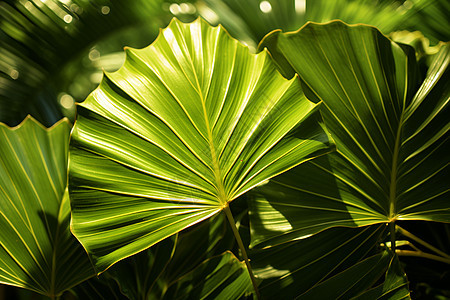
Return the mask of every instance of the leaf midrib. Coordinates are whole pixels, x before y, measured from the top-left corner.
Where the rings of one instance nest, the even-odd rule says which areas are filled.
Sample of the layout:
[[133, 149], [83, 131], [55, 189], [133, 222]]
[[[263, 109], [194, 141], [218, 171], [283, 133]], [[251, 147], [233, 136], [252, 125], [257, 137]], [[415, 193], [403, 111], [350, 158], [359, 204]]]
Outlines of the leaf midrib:
[[[199, 83], [197, 74], [194, 71], [196, 84], [197, 86], [197, 90], [201, 101], [203, 114], [207, 131], [208, 139], [208, 144], [210, 149], [213, 167], [213, 171], [216, 183], [216, 187], [218, 192], [218, 199], [221, 205], [225, 205], [227, 202], [227, 198], [224, 187], [221, 172], [214, 145], [212, 131], [210, 126], [204, 97]], [[190, 60], [190, 61], [192, 65], [192, 61]]]
[[396, 217], [395, 206], [396, 202], [397, 184], [398, 163], [398, 159], [400, 150], [400, 139], [401, 135], [404, 116], [404, 110], [400, 117], [399, 123], [395, 139], [395, 144], [393, 152], [393, 156], [391, 168], [391, 172], [389, 188], [389, 215], [388, 217], [390, 222], [395, 221]]
[[[214, 141], [211, 127], [210, 125], [206, 107], [205, 98], [203, 95], [199, 80], [193, 61], [193, 59], [189, 56], [189, 62], [191, 65], [195, 79], [196, 89], [201, 101], [203, 114], [207, 132], [208, 144], [210, 150], [213, 167], [213, 173], [215, 178], [216, 184], [216, 188], [218, 193], [217, 197], [221, 206], [226, 207], [228, 200], [225, 190], [218, 160], [214, 145]], [[214, 48], [214, 57], [215, 59], [217, 48], [217, 43], [215, 43]], [[184, 42], [184, 40], [181, 41]], [[210, 71], [213, 72], [213, 70]]]
[[405, 123], [405, 116], [406, 108], [405, 106], [408, 93], [408, 56], [405, 56], [405, 88], [403, 96], [403, 108], [401, 112], [395, 137], [395, 144], [393, 152], [393, 158], [391, 168], [391, 175], [389, 187], [389, 215], [388, 217], [390, 222], [397, 220], [396, 211], [397, 190], [398, 172], [398, 161], [400, 149], [402, 146], [401, 136], [404, 123]]

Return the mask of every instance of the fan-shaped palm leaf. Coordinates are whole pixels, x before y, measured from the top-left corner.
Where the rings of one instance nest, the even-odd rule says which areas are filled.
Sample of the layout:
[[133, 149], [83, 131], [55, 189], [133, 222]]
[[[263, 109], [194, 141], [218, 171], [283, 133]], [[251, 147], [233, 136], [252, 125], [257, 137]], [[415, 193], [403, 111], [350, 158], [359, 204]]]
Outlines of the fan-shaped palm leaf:
[[0, 278], [1, 283], [22, 287], [51, 297], [59, 295], [64, 291], [94, 275], [94, 271], [86, 253], [69, 231], [70, 207], [66, 185], [68, 140], [70, 125], [66, 118], [47, 130], [32, 118], [28, 118], [15, 129], [0, 123]]
[[[292, 299], [301, 295], [329, 280], [329, 276], [339, 271], [345, 273], [347, 269], [362, 259], [375, 248], [377, 243], [385, 234], [385, 225], [374, 225], [361, 228], [333, 228], [320, 233], [309, 238], [293, 241], [265, 249], [254, 249], [249, 252], [255, 276], [262, 281], [258, 288], [263, 296], [269, 299], [277, 298], [283, 290], [283, 297]], [[362, 267], [358, 268], [360, 277], [373, 276], [377, 280], [387, 268], [389, 260], [379, 264], [380, 272], [374, 274], [370, 266], [366, 268]], [[370, 287], [375, 282], [369, 282], [367, 286], [362, 286], [358, 288], [359, 293]], [[328, 293], [325, 298], [336, 295], [325, 288], [324, 293]], [[349, 284], [355, 281], [349, 280]]]
[[307, 100], [302, 93], [298, 79], [286, 80], [278, 73], [265, 51], [256, 55], [248, 54], [248, 49], [229, 37], [222, 27], [213, 28], [200, 19], [190, 24], [184, 24], [175, 20], [162, 32], [154, 44], [142, 50], [127, 49], [127, 62], [118, 72], [106, 75], [100, 86], [78, 109], [79, 115], [72, 134], [69, 179], [72, 207], [72, 230], [91, 256], [100, 273], [117, 261], [143, 250], [171, 235], [225, 210], [230, 218], [229, 203], [247, 191], [270, 178], [307, 160], [330, 151], [328, 136], [317, 121], [317, 105]]
[[[262, 190], [263, 196], [255, 200], [251, 213], [255, 232], [253, 244], [263, 242], [272, 244], [314, 233], [333, 226], [359, 226], [380, 223], [392, 223], [398, 220], [421, 220], [450, 222], [450, 210], [448, 204], [448, 133], [449, 125], [447, 116], [450, 91], [448, 81], [449, 45], [444, 46], [436, 56], [423, 83], [418, 77], [416, 62], [412, 48], [392, 42], [370, 26], [348, 26], [340, 22], [333, 22], [325, 25], [309, 24], [298, 32], [284, 34], [277, 32], [267, 39], [267, 46], [280, 61], [280, 66], [291, 66], [298, 73], [306, 88], [305, 92], [309, 98], [324, 102], [322, 113], [326, 124], [337, 143], [337, 152], [299, 167], [277, 178]], [[281, 235], [276, 228], [291, 227]]]
[[[368, 258], [356, 264], [350, 268], [338, 274], [316, 286], [296, 299], [322, 299], [332, 295], [337, 298], [346, 299], [411, 299], [408, 287], [408, 282], [405, 274], [401, 268], [397, 256], [393, 257], [387, 250]], [[385, 272], [385, 282], [374, 288], [364, 291], [366, 289], [371, 287]]]
[[252, 292], [252, 284], [248, 273], [245, 268], [245, 264], [241, 262], [230, 252], [226, 252], [221, 255], [207, 260], [198, 266], [198, 267], [170, 285], [163, 299], [221, 299], [225, 300], [232, 299], [241, 299], [241, 297]]

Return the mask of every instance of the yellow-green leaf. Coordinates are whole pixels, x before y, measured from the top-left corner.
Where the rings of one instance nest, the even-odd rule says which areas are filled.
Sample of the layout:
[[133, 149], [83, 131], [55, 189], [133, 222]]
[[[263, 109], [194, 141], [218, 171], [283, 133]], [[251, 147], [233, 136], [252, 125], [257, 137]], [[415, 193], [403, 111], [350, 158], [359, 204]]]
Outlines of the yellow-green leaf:
[[19, 126], [11, 128], [0, 122], [0, 283], [21, 287], [52, 297], [59, 295], [64, 291], [94, 275], [94, 271], [87, 255], [82, 247], [69, 231], [70, 213], [70, 204], [66, 186], [67, 180], [67, 159], [70, 125], [66, 118], [48, 129], [28, 116]]
[[259, 184], [303, 162], [330, 151], [329, 137], [319, 122], [318, 105], [305, 99], [298, 78], [287, 80], [280, 75], [266, 52], [255, 55], [249, 53], [248, 49], [229, 36], [222, 27], [212, 27], [200, 19], [188, 24], [173, 20], [152, 45], [141, 50], [127, 49], [127, 58], [123, 67], [115, 73], [106, 74], [100, 86], [79, 106], [77, 119], [72, 135], [70, 154], [69, 186], [73, 212], [72, 231], [84, 246], [100, 272], [122, 259], [145, 249], [161, 240], [220, 212], [233, 200]]

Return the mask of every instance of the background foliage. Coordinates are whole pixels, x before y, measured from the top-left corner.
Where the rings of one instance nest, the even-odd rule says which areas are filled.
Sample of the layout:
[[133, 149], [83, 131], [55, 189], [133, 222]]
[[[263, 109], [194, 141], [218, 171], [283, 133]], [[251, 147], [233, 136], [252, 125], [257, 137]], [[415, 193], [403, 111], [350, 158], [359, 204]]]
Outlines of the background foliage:
[[[52, 297], [61, 296], [65, 299], [159, 299], [217, 297], [236, 298], [249, 296], [252, 290], [242, 255], [224, 215], [220, 214], [165, 239], [149, 249], [116, 264], [96, 279], [84, 252], [69, 230], [69, 208], [65, 182], [69, 121], [59, 121], [65, 116], [74, 121], [76, 102], [81, 102], [101, 82], [102, 70], [115, 71], [125, 62], [124, 45], [139, 48], [149, 44], [174, 16], [189, 23], [199, 16], [214, 25], [221, 23], [227, 31], [254, 52], [268, 48], [281, 73], [289, 78], [298, 73], [308, 100], [324, 102], [323, 118], [338, 146], [335, 154], [302, 165], [249, 193], [241, 195], [230, 208], [247, 251], [262, 294], [269, 299], [278, 296], [281, 288], [287, 295], [315, 299], [331, 294], [347, 297], [441, 299], [450, 296], [448, 286], [449, 237], [448, 186], [444, 184], [448, 168], [448, 122], [445, 118], [449, 93], [448, 76], [449, 46], [439, 41], [448, 41], [450, 4], [444, 0], [369, 1], [363, 0], [315, 1], [203, 0], [193, 1], [33, 0], [27, 1], [7, 0], [0, 3], [0, 123], [2, 132], [1, 149], [1, 227], [9, 229], [0, 235], [1, 249], [0, 281]], [[337, 96], [349, 106], [356, 105], [361, 95], [371, 103], [373, 119], [357, 116], [363, 109], [348, 110], [350, 124], [361, 123], [364, 129], [350, 128], [345, 135], [333, 115], [345, 115], [332, 100]], [[401, 128], [402, 135], [392, 134], [393, 141], [399, 139], [398, 156], [400, 180], [395, 210], [391, 210], [392, 198], [385, 203], [382, 195], [391, 193], [390, 171], [393, 159], [388, 126]], [[415, 47], [393, 44], [372, 27], [337, 28], [342, 23], [331, 23], [326, 27], [309, 25], [297, 34], [268, 33], [275, 29], [296, 30], [309, 21], [326, 22], [334, 19], [373, 25], [393, 40]], [[348, 48], [333, 40], [346, 35], [365, 36], [369, 45], [373, 38], [382, 51], [381, 61], [372, 60], [378, 55], [369, 51], [368, 59], [361, 64], [365, 44], [358, 39]], [[375, 93], [402, 95], [400, 82], [406, 77], [408, 94], [403, 104], [400, 97], [380, 115]], [[356, 79], [363, 79], [360, 83], [352, 81], [350, 73], [342, 65], [342, 57], [320, 58], [320, 42], [329, 43], [324, 49], [348, 54]], [[38, 295], [24, 290], [0, 285], [0, 299], [36, 299]], [[357, 141], [369, 141], [361, 146], [377, 163], [369, 162], [345, 140], [357, 134]], [[369, 213], [370, 218], [338, 216], [339, 208], [351, 212], [350, 206], [361, 208], [360, 216]], [[387, 71], [398, 61], [406, 60], [410, 67], [405, 74]], [[322, 197], [328, 198], [339, 195], [340, 207], [327, 204]], [[354, 95], [348, 92], [356, 84], [365, 85], [360, 95]], [[391, 241], [395, 242], [400, 259], [388, 251]], [[308, 30], [318, 35], [317, 44], [309, 43]], [[386, 152], [375, 149], [383, 144], [383, 136], [389, 140]], [[383, 225], [394, 219], [398, 226], [391, 231]], [[306, 199], [304, 207], [292, 208], [298, 198]], [[364, 227], [342, 228], [334, 225], [369, 225]], [[370, 81], [369, 64], [378, 80]], [[79, 269], [68, 268], [67, 261], [76, 262]], [[333, 77], [337, 79], [325, 88], [324, 82]], [[45, 192], [51, 187], [56, 192], [54, 197]], [[25, 247], [14, 249], [18, 239]], [[433, 199], [428, 207], [422, 205], [426, 199]], [[328, 183], [336, 181], [335, 191]], [[387, 73], [386, 85], [380, 83]], [[307, 207], [316, 206], [313, 214]], [[282, 209], [290, 200], [289, 209]]]

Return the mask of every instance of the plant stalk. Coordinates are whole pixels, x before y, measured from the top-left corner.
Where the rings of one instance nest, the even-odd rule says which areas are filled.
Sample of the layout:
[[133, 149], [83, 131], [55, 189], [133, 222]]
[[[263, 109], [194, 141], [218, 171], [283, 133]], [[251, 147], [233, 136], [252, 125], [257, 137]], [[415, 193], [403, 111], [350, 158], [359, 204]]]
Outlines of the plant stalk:
[[439, 256], [432, 254], [426, 253], [421, 251], [401, 250], [396, 250], [396, 254], [397, 254], [400, 256], [412, 256], [425, 258], [445, 263], [450, 264], [450, 259]]
[[48, 297], [52, 300], [59, 300], [60, 299], [60, 295], [56, 295], [52, 294]]
[[396, 231], [395, 225], [395, 221], [391, 221], [389, 224], [390, 231], [391, 249], [391, 250], [393, 254], [396, 253], [396, 242], [395, 229]]
[[409, 246], [415, 250], [420, 252], [421, 250], [409, 241], [406, 242], [408, 242], [408, 246]]
[[248, 271], [250, 276], [255, 293], [258, 300], [261, 299], [260, 296], [255, 277], [254, 276], [245, 248], [237, 228], [229, 206], [230, 205], [226, 205], [224, 208], [225, 213], [229, 222], [234, 235], [245, 262]]
[[424, 241], [418, 237], [399, 226], [397, 225], [396, 227], [402, 235], [411, 239], [415, 241], [432, 251], [438, 254], [444, 258], [449, 259], [450, 259], [450, 255], [449, 255], [433, 246], [430, 244]]

